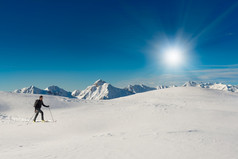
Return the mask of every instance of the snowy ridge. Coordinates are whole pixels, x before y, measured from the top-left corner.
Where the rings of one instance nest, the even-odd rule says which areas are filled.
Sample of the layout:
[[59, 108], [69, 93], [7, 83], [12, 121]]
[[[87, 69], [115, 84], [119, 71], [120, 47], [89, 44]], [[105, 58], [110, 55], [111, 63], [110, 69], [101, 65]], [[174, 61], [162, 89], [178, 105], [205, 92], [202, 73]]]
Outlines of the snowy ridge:
[[186, 83], [181, 86], [183, 87], [197, 87], [201, 86], [197, 83], [193, 81], [190, 81], [186, 82]]
[[238, 86], [236, 85], [228, 85], [220, 83], [208, 83], [198, 82], [200, 83], [193, 81], [188, 81], [190, 82], [186, 82], [183, 86], [182, 84], [182, 87], [196, 87], [205, 88], [218, 90], [227, 91], [234, 92], [238, 92]]
[[59, 86], [50, 86], [43, 90], [43, 89], [38, 88], [34, 86], [29, 86], [31, 87], [27, 87], [20, 89], [18, 89], [12, 92], [17, 93], [33, 94], [41, 94], [54, 95], [68, 97], [72, 97], [71, 92], [68, 92], [63, 89], [58, 87]]
[[81, 92], [80, 90], [75, 90], [70, 94], [75, 97], [79, 95]]
[[13, 92], [18, 93], [34, 94], [45, 94], [49, 93], [45, 90], [40, 89], [34, 86], [29, 86], [31, 87], [27, 87], [20, 89], [18, 89]]

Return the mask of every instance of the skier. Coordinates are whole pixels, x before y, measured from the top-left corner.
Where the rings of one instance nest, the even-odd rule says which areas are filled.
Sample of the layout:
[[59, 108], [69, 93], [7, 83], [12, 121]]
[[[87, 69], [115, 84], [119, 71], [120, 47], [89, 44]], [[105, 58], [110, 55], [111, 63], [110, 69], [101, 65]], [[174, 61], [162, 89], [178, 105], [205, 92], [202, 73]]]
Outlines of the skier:
[[41, 117], [43, 123], [44, 121], [44, 114], [42, 110], [41, 109], [42, 104], [44, 107], [49, 107], [49, 104], [48, 106], [43, 103], [43, 96], [40, 96], [39, 99], [36, 100], [34, 105], [35, 109], [35, 112], [36, 114], [33, 121], [36, 122], [36, 119], [39, 113], [41, 113]]

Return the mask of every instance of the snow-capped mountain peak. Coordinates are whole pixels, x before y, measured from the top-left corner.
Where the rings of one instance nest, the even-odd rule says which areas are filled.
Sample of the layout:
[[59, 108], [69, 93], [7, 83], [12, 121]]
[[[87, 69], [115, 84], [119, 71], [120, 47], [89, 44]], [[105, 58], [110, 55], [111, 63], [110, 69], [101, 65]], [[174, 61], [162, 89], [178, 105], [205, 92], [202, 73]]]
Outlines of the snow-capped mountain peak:
[[102, 80], [97, 80], [93, 85], [89, 86], [78, 95], [77, 98], [82, 99], [88, 99], [92, 100], [93, 99], [97, 100], [104, 99], [111, 99], [115, 98], [129, 95], [133, 94], [133, 93], [127, 90], [123, 89], [117, 88], [106, 82]]
[[190, 81], [186, 82], [184, 85], [183, 83], [183, 87], [194, 87], [198, 86], [198, 83], [194, 81]]
[[61, 96], [70, 97], [71, 97], [71, 92], [66, 91], [63, 89], [57, 86], [53, 86], [55, 85], [51, 86], [50, 86], [45, 89], [48, 93], [48, 94]]
[[106, 84], [106, 82], [100, 79], [98, 80], [93, 84], [96, 86], [102, 86], [105, 82]]

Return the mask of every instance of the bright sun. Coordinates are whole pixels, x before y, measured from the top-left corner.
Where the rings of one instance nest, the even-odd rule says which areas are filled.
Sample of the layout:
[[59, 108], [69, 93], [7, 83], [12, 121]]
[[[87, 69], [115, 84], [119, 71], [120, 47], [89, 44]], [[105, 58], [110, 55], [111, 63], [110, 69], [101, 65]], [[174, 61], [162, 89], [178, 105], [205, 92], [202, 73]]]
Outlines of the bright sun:
[[177, 66], [181, 65], [184, 61], [184, 52], [179, 48], [169, 48], [165, 50], [164, 55], [164, 61], [166, 64], [166, 65], [174, 67]]

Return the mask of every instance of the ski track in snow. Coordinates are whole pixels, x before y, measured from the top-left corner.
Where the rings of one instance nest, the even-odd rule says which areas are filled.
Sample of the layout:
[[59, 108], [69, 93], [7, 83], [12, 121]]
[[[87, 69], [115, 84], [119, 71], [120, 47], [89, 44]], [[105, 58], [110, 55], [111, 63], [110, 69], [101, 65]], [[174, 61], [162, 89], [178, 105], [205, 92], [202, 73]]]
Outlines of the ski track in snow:
[[[0, 158], [7, 159], [23, 159], [40, 158], [49, 159], [56, 158], [69, 159], [73, 158], [96, 159], [146, 159], [144, 158], [155, 159], [161, 158], [168, 159], [236, 159], [238, 155], [238, 94], [228, 92], [198, 88], [167, 88], [169, 89], [157, 90], [116, 99], [103, 101], [85, 100], [81, 100], [63, 97], [51, 96], [45, 95], [44, 103], [51, 105], [51, 110], [57, 122], [42, 123], [42, 122], [35, 123], [31, 122], [27, 125], [28, 121], [34, 113], [33, 106], [34, 101], [39, 95], [20, 94], [0, 92]], [[42, 108], [45, 114], [45, 120], [52, 120], [48, 108]], [[37, 119], [40, 120], [40, 113]]]

